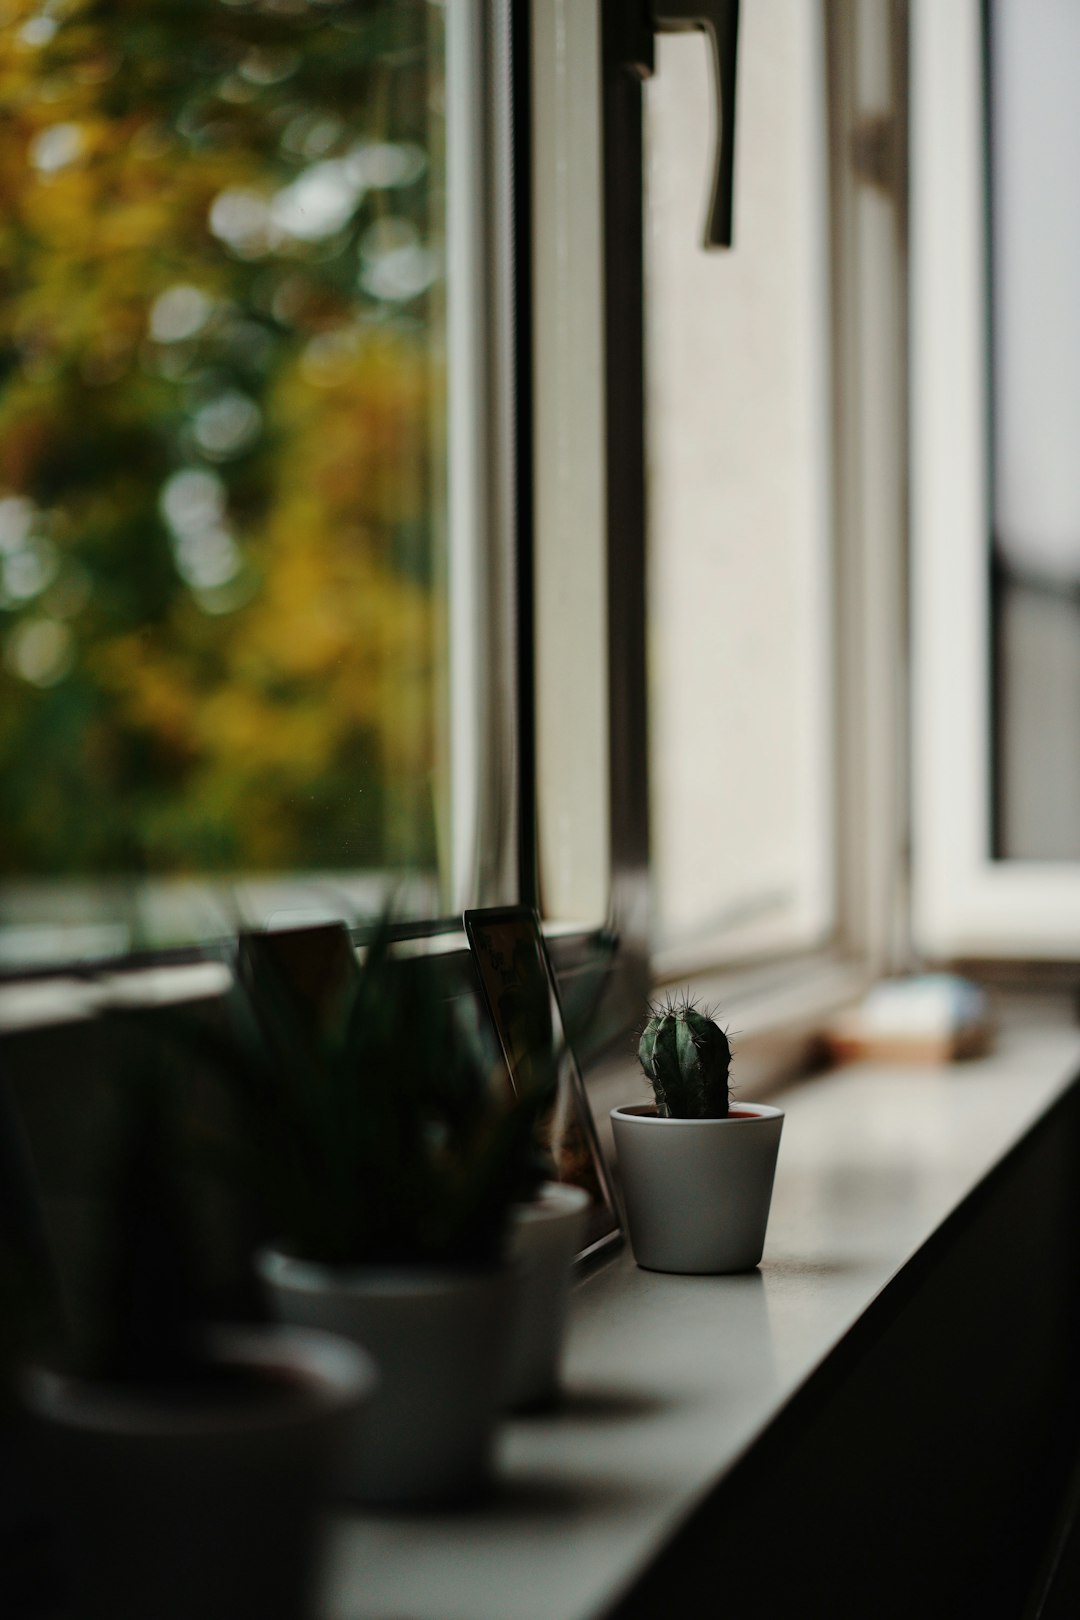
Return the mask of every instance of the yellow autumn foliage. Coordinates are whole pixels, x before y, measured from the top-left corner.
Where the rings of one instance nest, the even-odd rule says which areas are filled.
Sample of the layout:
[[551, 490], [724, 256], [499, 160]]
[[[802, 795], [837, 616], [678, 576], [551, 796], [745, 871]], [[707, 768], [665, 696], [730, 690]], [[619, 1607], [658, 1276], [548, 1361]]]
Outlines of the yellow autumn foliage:
[[[13, 0], [0, 36], [0, 95], [8, 123], [0, 157], [0, 807], [7, 833], [0, 869], [23, 874], [122, 870], [134, 852], [147, 869], [433, 866], [447, 792], [440, 775], [446, 717], [444, 298], [438, 264], [444, 135], [436, 90], [443, 22], [425, 0], [341, 0], [338, 6], [240, 7], [217, 0], [73, 0], [57, 13]], [[366, 145], [400, 142], [414, 177], [397, 192], [348, 178]], [[387, 220], [416, 290], [382, 292], [370, 269]], [[46, 635], [21, 633], [41, 621], [60, 625]], [[304, 210], [328, 208], [326, 227]]]

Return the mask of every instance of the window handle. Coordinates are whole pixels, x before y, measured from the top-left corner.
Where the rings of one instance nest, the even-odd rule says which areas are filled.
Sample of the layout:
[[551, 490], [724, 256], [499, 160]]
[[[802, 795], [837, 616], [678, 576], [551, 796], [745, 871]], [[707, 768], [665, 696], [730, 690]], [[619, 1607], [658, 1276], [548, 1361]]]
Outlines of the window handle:
[[711, 192], [704, 232], [704, 248], [732, 246], [736, 70], [739, 0], [652, 0], [652, 24], [655, 31], [667, 33], [701, 31], [708, 39], [712, 64], [717, 131]]

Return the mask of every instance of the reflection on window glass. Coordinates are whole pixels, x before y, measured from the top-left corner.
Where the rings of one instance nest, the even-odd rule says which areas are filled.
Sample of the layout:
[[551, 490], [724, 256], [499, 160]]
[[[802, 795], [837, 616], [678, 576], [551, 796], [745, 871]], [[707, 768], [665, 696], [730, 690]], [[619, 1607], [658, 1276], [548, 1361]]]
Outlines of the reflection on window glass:
[[993, 380], [993, 464], [997, 758], [996, 855], [1012, 859], [1080, 859], [1080, 464], [1076, 452], [1080, 429], [1080, 213], [1074, 173], [1080, 141], [1080, 109], [1075, 90], [1075, 65], [1080, 47], [1080, 9], [1066, 0], [995, 0], [989, 9]]
[[444, 732], [445, 457], [443, 9], [424, 0], [14, 0], [0, 32], [0, 73], [6, 118], [0, 173], [0, 872], [7, 878], [296, 870], [436, 870]]

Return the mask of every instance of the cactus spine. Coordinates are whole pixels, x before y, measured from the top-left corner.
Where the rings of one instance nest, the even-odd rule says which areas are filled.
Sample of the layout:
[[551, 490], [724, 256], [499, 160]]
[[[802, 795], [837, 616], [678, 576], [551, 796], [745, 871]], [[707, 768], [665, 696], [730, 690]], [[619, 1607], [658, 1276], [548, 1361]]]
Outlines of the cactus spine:
[[711, 1016], [687, 998], [680, 1002], [669, 1001], [653, 1010], [640, 1039], [638, 1057], [655, 1093], [657, 1112], [663, 1118], [725, 1118], [729, 1110], [728, 1078], [731, 1054], [728, 1037]]

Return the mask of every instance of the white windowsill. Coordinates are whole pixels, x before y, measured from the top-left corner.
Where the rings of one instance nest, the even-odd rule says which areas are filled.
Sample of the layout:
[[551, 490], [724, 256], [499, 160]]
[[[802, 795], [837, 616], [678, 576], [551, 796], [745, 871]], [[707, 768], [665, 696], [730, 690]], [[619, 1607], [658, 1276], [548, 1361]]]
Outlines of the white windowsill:
[[[856, 1065], [813, 1080], [783, 1095], [786, 1119], [767, 1243], [760, 1273], [738, 1278], [679, 1277], [641, 1272], [626, 1252], [579, 1285], [574, 1297], [562, 1411], [509, 1424], [503, 1438], [499, 1489], [491, 1505], [477, 1512], [442, 1516], [342, 1515], [335, 1529], [322, 1609], [327, 1620], [594, 1620], [628, 1589], [702, 1498], [752, 1445], [900, 1269], [1080, 1071], [1080, 1035], [1063, 1000], [1010, 1005], [992, 1056], [949, 1069]], [[626, 1067], [626, 1094], [637, 1098], [641, 1087]]]

